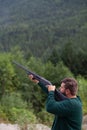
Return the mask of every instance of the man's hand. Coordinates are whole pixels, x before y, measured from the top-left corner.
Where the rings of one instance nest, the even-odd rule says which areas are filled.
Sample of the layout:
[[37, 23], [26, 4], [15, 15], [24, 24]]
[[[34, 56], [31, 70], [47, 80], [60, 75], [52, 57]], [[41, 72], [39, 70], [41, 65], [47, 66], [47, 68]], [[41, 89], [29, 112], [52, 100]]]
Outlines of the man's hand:
[[53, 85], [47, 85], [48, 89], [48, 91], [55, 91], [55, 88], [57, 88]]
[[29, 75], [30, 80], [37, 84], [40, 82], [34, 78], [33, 75]]

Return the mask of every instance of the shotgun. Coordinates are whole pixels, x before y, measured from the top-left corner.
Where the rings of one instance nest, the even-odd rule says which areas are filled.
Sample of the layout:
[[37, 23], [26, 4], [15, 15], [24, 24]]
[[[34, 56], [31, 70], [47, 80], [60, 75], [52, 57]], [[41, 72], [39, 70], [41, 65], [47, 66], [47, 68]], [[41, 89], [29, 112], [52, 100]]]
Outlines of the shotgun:
[[[15, 61], [12, 61], [13, 63], [17, 65], [17, 66], [25, 71], [27, 71], [25, 72], [29, 75], [33, 75], [34, 78], [32, 79], [35, 79], [42, 83], [46, 88], [48, 84], [49, 85], [52, 85], [52, 83], [43, 77], [42, 77], [35, 73], [27, 69], [27, 68], [20, 64]], [[62, 94], [59, 90], [55, 89], [55, 97], [56, 101], [61, 101], [67, 99], [67, 97]]]

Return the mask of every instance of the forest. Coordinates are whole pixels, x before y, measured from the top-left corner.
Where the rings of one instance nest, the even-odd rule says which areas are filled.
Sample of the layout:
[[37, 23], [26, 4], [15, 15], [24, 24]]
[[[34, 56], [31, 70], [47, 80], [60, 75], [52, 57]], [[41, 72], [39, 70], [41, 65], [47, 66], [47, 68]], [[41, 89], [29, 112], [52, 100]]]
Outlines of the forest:
[[87, 0], [72, 0], [74, 1], [68, 0], [42, 0], [44, 1], [39, 0], [33, 1], [35, 0], [20, 0], [22, 1], [14, 0], [16, 1], [8, 0], [0, 0], [0, 18], [1, 16], [0, 23], [0, 120], [8, 122], [17, 123], [21, 124], [22, 123], [32, 123], [40, 122], [44, 124], [48, 122], [49, 126], [52, 122], [52, 115], [46, 112], [45, 108], [45, 104], [47, 95], [43, 92], [39, 86], [31, 82], [27, 74], [21, 69], [14, 65], [12, 61], [14, 60], [23, 65], [30, 70], [36, 73], [52, 82], [58, 88], [62, 79], [66, 77], [74, 77], [78, 82], [79, 90], [78, 94], [81, 98], [83, 103], [83, 111], [84, 115], [87, 114], [87, 72]]

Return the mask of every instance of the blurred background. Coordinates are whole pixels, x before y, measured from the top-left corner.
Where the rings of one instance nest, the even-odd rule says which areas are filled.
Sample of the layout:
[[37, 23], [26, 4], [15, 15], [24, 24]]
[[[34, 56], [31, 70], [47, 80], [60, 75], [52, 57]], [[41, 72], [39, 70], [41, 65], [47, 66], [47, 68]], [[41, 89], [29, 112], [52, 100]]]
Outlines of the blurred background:
[[78, 82], [79, 90], [78, 94], [81, 98], [83, 103], [83, 114], [86, 115], [87, 113], [87, 0], [44, 0], [0, 0], [0, 122], [8, 122], [20, 124], [22, 125], [32, 123], [41, 123], [46, 125], [51, 126], [53, 120], [53, 116], [47, 113], [45, 109], [45, 103], [47, 95], [41, 90], [39, 86], [31, 82], [28, 77], [27, 74], [12, 63], [12, 59], [18, 62], [26, 67], [30, 70], [44, 77], [49, 80], [54, 84], [55, 84], [57, 88], [60, 86], [60, 82], [63, 78], [68, 77], [74, 77]]

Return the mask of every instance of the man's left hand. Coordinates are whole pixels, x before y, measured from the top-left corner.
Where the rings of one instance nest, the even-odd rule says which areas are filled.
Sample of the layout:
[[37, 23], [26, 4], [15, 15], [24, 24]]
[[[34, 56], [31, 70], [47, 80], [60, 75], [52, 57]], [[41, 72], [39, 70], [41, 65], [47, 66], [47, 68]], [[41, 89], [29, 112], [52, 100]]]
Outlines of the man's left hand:
[[48, 91], [55, 91], [55, 88], [57, 88], [53, 85], [47, 85], [48, 89]]

